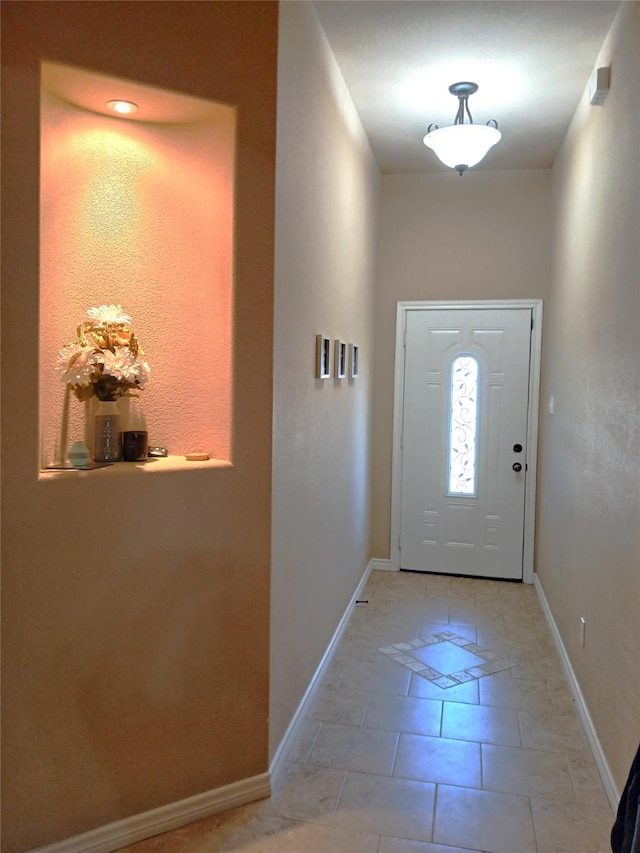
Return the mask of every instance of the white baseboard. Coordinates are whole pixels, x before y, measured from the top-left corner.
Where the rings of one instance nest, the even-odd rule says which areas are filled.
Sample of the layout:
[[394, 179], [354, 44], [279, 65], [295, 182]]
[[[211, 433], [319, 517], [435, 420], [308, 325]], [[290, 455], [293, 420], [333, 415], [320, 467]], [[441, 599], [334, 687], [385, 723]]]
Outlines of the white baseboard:
[[398, 571], [398, 569], [392, 567], [390, 559], [383, 559], [375, 558], [370, 561], [371, 570], [388, 571]]
[[270, 796], [271, 791], [269, 775], [265, 773], [175, 802], [98, 828], [79, 835], [32, 851], [32, 853], [110, 853], [135, 842], [155, 836], [238, 806]]
[[617, 788], [610, 768], [601, 745], [578, 681], [548, 603], [538, 574], [534, 574], [534, 586], [543, 611], [548, 623], [554, 643], [560, 656], [573, 696], [579, 716], [596, 763], [609, 802], [614, 813], [617, 809], [620, 798], [620, 793]]
[[365, 569], [364, 573], [344, 612], [331, 640], [283, 737], [276, 751], [270, 764], [270, 776], [273, 786], [276, 787], [278, 779], [284, 768], [286, 757], [299, 732], [307, 711], [321, 683], [324, 672], [330, 662], [349, 620], [356, 602], [365, 586], [370, 574], [373, 569], [379, 567], [372, 565], [379, 561], [371, 560]]

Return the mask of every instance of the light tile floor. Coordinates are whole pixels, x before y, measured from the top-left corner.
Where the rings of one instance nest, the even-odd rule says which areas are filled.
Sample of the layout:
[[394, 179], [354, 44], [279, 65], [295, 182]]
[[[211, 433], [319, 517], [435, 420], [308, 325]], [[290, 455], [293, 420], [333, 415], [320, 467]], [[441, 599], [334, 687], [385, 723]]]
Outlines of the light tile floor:
[[[249, 853], [479, 853], [608, 853], [612, 815], [533, 587], [527, 585], [419, 574], [374, 571], [351, 619], [288, 758], [282, 779], [272, 797], [125, 848], [130, 853], [217, 853], [222, 850]], [[438, 659], [419, 659], [445, 674], [492, 660], [509, 661], [509, 667], [483, 676], [480, 669], [469, 679], [445, 688], [416, 671], [389, 653], [389, 646], [445, 632], [474, 645], [467, 660], [441, 646]]]

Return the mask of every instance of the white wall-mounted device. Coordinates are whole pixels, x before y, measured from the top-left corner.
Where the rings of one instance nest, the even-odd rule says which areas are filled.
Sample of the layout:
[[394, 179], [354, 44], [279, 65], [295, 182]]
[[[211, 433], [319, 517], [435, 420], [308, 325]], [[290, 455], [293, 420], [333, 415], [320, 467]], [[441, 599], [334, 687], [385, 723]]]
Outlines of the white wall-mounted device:
[[610, 84], [610, 67], [602, 67], [595, 70], [591, 78], [589, 85], [589, 104], [596, 106], [602, 105], [609, 90]]

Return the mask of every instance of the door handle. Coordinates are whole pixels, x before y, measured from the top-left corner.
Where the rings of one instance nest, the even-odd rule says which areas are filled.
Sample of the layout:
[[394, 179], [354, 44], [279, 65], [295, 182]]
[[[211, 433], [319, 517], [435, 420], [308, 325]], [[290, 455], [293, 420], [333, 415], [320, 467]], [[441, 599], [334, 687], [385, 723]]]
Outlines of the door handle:
[[514, 462], [512, 466], [513, 471], [518, 472], [522, 471], [522, 464], [518, 462]]

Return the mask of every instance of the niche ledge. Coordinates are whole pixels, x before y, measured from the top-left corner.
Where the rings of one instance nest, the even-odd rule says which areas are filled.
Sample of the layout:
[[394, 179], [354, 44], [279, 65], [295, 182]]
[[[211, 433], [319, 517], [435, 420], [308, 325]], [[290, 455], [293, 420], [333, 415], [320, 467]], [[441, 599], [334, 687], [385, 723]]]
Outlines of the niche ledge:
[[234, 467], [230, 461], [219, 459], [211, 459], [204, 461], [188, 461], [182, 456], [167, 456], [169, 457], [154, 458], [142, 463], [126, 462], [117, 462], [103, 467], [90, 470], [76, 469], [41, 469], [38, 480], [45, 481], [72, 478], [127, 476], [133, 475], [137, 476], [178, 471], [188, 471], [208, 469], [225, 469]]

